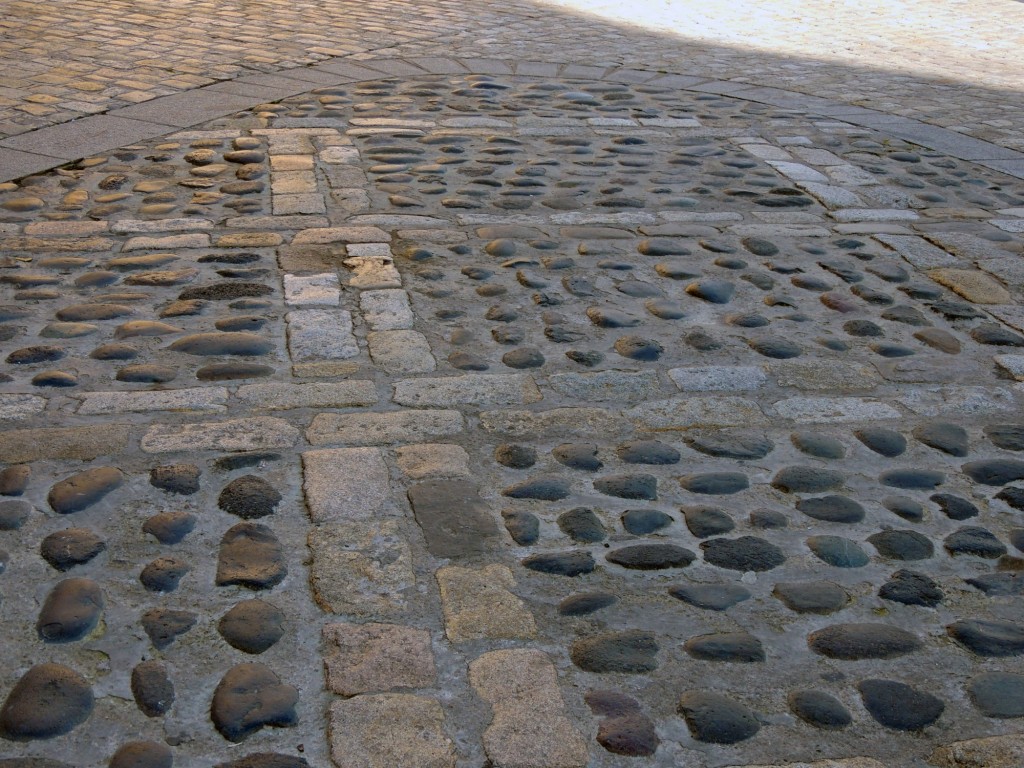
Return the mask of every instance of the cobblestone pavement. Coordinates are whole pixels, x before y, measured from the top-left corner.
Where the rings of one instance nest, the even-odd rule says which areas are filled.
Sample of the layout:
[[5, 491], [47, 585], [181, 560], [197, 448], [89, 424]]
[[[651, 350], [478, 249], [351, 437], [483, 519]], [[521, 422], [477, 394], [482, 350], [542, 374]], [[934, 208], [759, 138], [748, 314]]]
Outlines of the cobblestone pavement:
[[0, 590], [6, 663], [0, 666], [0, 767], [115, 766], [574, 768], [637, 765], [848, 768], [1018, 767], [1024, 759], [1024, 580], [1024, 424], [1020, 416], [1024, 367], [1024, 179], [831, 115], [652, 71], [475, 59], [384, 60], [323, 87], [0, 185]]

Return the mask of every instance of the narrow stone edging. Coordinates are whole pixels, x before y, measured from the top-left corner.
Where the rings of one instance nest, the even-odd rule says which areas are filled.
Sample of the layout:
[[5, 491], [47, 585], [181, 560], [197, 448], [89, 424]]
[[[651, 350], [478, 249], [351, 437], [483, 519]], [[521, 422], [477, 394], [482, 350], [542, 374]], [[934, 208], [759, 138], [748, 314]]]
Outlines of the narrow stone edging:
[[783, 89], [735, 80], [720, 80], [688, 74], [586, 64], [537, 61], [506, 61], [498, 59], [428, 57], [354, 58], [371, 54], [357, 54], [312, 65], [268, 74], [249, 75], [28, 132], [0, 140], [0, 183], [49, 170], [83, 158], [141, 141], [160, 137], [269, 102], [273, 102], [318, 88], [392, 77], [438, 74], [478, 74], [559, 77], [675, 87], [685, 91], [717, 94], [783, 108], [800, 108], [861, 127], [878, 130], [929, 149], [1024, 180], [1024, 153], [921, 121]]

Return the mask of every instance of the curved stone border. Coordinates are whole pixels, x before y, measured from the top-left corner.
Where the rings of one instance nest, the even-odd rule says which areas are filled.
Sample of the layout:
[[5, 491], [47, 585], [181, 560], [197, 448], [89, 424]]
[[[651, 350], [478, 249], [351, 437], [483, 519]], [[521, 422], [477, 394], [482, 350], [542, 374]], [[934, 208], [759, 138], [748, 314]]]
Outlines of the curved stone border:
[[1024, 153], [921, 121], [783, 89], [730, 80], [623, 67], [537, 61], [506, 61], [498, 59], [427, 57], [364, 59], [346, 57], [307, 67], [285, 70], [272, 74], [251, 75], [155, 99], [135, 105], [9, 137], [0, 142], [0, 183], [43, 171], [92, 155], [108, 151], [139, 141], [157, 138], [268, 102], [272, 102], [320, 88], [385, 78], [445, 74], [475, 74], [603, 80], [616, 83], [664, 86], [692, 92], [717, 94], [783, 108], [808, 110], [814, 114], [878, 131], [1024, 180]]

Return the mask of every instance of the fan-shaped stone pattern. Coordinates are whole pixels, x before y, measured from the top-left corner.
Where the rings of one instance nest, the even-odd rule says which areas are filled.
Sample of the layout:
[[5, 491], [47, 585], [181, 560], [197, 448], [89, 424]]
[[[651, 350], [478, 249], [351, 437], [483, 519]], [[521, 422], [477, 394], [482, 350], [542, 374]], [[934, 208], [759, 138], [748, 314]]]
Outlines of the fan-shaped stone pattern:
[[683, 717], [692, 737], [697, 741], [715, 744], [733, 744], [752, 738], [761, 728], [755, 713], [739, 702], [725, 696], [711, 692], [689, 691], [681, 696], [678, 705], [678, 711]]
[[65, 572], [79, 565], [86, 564], [106, 549], [106, 543], [91, 530], [82, 528], [71, 528], [53, 533], [44, 538], [40, 546], [40, 554], [52, 567], [61, 572]]
[[93, 711], [94, 698], [90, 685], [82, 675], [68, 667], [52, 663], [44, 663], [32, 667], [18, 681], [8, 695], [0, 711], [0, 736], [13, 741], [27, 741], [53, 738], [70, 732], [86, 721]]
[[246, 653], [259, 654], [267, 650], [277, 643], [284, 635], [285, 613], [275, 606], [262, 600], [248, 600], [237, 604], [220, 619], [217, 628], [224, 640], [233, 647]]
[[857, 686], [865, 707], [874, 719], [884, 726], [900, 731], [918, 731], [936, 722], [946, 709], [944, 703], [935, 696], [900, 682], [880, 679], [869, 679], [861, 682]]
[[36, 628], [40, 638], [47, 642], [64, 643], [80, 640], [94, 630], [98, 624], [104, 608], [103, 594], [98, 584], [91, 579], [79, 578], [71, 578], [60, 582], [49, 592], [38, 617]]
[[216, 687], [210, 709], [211, 718], [216, 729], [227, 740], [238, 743], [266, 726], [285, 727], [297, 725], [298, 718], [295, 708], [298, 698], [298, 691], [291, 686], [284, 684], [272, 670], [261, 664], [247, 663], [237, 665], [228, 671]]
[[161, 662], [154, 660], [141, 662], [133, 668], [131, 678], [131, 688], [133, 696], [140, 711], [148, 717], [158, 717], [169, 711], [175, 700], [175, 689], [165, 667]]
[[235, 479], [223, 488], [218, 498], [218, 507], [228, 513], [247, 520], [260, 518], [273, 514], [282, 499], [281, 495], [272, 485], [262, 478], [254, 475], [247, 475]]
[[608, 690], [595, 690], [587, 693], [584, 698], [594, 715], [601, 718], [597, 736], [598, 743], [611, 753], [634, 757], [651, 756], [655, 753], [660, 743], [653, 721], [645, 715], [639, 703], [628, 695]]
[[55, 484], [48, 493], [48, 502], [53, 510], [59, 514], [70, 514], [79, 512], [97, 503], [123, 484], [124, 476], [119, 469], [112, 467], [98, 467], [78, 473]]
[[249, 523], [239, 523], [225, 533], [220, 544], [216, 577], [216, 585], [221, 586], [238, 585], [257, 590], [270, 589], [283, 581], [288, 572], [282, 545], [271, 529], [261, 524]]

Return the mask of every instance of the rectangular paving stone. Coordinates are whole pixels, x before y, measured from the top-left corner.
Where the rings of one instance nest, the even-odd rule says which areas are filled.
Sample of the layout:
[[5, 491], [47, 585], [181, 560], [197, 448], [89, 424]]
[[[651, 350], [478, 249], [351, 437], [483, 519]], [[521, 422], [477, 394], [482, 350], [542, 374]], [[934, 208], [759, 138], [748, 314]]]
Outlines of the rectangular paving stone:
[[286, 314], [288, 345], [289, 353], [293, 362], [306, 362], [318, 360], [341, 360], [356, 357], [359, 353], [359, 348], [353, 333], [351, 314], [346, 310], [303, 309], [292, 311]]
[[728, 768], [891, 768], [877, 760], [865, 757], [852, 757], [854, 758], [833, 759], [809, 762], [796, 762], [750, 765], [738, 765], [728, 766]]
[[114, 423], [72, 427], [29, 429], [0, 431], [0, 455], [6, 463], [18, 463], [49, 459], [71, 459], [88, 461], [104, 455], [115, 456], [127, 450], [131, 433], [131, 425]]
[[400, 289], [383, 289], [379, 290], [365, 290], [361, 292], [359, 298], [362, 317], [372, 331], [408, 330], [412, 328], [413, 322], [413, 315], [406, 292]]
[[416, 520], [422, 531], [428, 551], [434, 556], [454, 559], [469, 558], [485, 554], [494, 546], [499, 532], [495, 517], [479, 494], [477, 485], [467, 480], [457, 479], [434, 479], [417, 483], [409, 488], [408, 496]]
[[458, 411], [448, 410], [430, 411], [404, 411], [381, 413], [364, 413], [342, 414], [321, 413], [316, 416], [307, 431], [307, 440], [313, 445], [345, 444], [350, 445], [379, 445], [423, 442], [425, 438], [454, 435], [460, 433], [464, 427], [463, 417]]
[[373, 405], [379, 399], [373, 382], [366, 380], [353, 380], [344, 382], [302, 383], [272, 382], [240, 386], [235, 394], [236, 398], [249, 406], [271, 410], [283, 410], [299, 408], [336, 408], [357, 407]]
[[1015, 354], [994, 355], [994, 360], [1000, 367], [1019, 381], [1024, 381], [1024, 355]]
[[967, 416], [1018, 410], [1012, 388], [1005, 387], [963, 386], [949, 385], [926, 387], [915, 389], [903, 389], [894, 399], [915, 413], [926, 416], [934, 416], [946, 413]]
[[880, 382], [877, 372], [868, 365], [830, 360], [826, 361], [810, 360], [792, 360], [770, 364], [769, 369], [779, 385], [785, 387], [792, 387], [803, 390], [840, 391], [856, 391], [874, 389]]
[[329, 222], [326, 217], [313, 215], [297, 214], [293, 215], [240, 217], [230, 217], [225, 223], [228, 228], [263, 230], [271, 229], [292, 230], [326, 227]]
[[390, 496], [388, 468], [380, 449], [368, 447], [307, 451], [302, 454], [304, 473], [303, 487], [310, 518], [315, 523], [375, 519]]
[[59, 158], [33, 152], [26, 152], [0, 147], [0, 182], [11, 181], [32, 174], [38, 173], [63, 164], [68, 160], [64, 158]]
[[765, 424], [766, 419], [760, 408], [754, 401], [738, 397], [724, 396], [720, 397], [678, 397], [641, 404], [627, 411], [626, 415], [639, 425], [656, 430], [684, 430], [696, 427], [723, 427]]
[[418, 479], [445, 477], [470, 477], [469, 463], [469, 454], [459, 445], [439, 443], [424, 443], [396, 447], [396, 455], [398, 468], [407, 478]]
[[350, 699], [335, 701], [331, 706], [329, 718], [332, 758], [337, 768], [454, 768], [456, 764], [454, 748], [444, 729], [444, 710], [435, 699], [408, 694], [377, 694], [356, 696]]
[[419, 332], [408, 330], [370, 332], [366, 335], [370, 355], [374, 363], [388, 373], [395, 374], [422, 373], [435, 371], [436, 363], [426, 337]]
[[[139, 104], [112, 110], [108, 115], [115, 118], [124, 118], [180, 128], [191, 126], [246, 109], [258, 103], [259, 99], [252, 97], [198, 89], [155, 98]], [[159, 132], [168, 133], [170, 129]]]
[[843, 222], [872, 221], [915, 221], [921, 218], [916, 211], [899, 209], [876, 209], [858, 208], [856, 209], [844, 209], [832, 211], [830, 214], [835, 220]]
[[1009, 292], [998, 282], [983, 271], [970, 269], [957, 269], [941, 268], [929, 270], [926, 274], [931, 279], [948, 288], [968, 301], [977, 304], [1012, 304], [1013, 300]]
[[85, 393], [74, 395], [82, 401], [76, 410], [79, 415], [112, 414], [125, 412], [180, 411], [200, 410], [219, 411], [226, 411], [227, 389], [223, 387], [197, 387], [161, 391], [106, 392]]
[[[1009, 252], [995, 243], [970, 233], [962, 232], [931, 232], [924, 235], [927, 239], [943, 249], [960, 258], [972, 261], [986, 261], [992, 259], [1004, 259], [1011, 256]], [[936, 209], [940, 216], [947, 209]], [[1018, 255], [1011, 258], [1020, 258]]]
[[343, 79], [351, 81], [360, 81], [381, 79], [383, 75], [380, 71], [345, 60], [337, 59], [320, 64], [309, 68], [316, 71], [325, 72], [340, 76], [338, 82]]
[[471, 374], [442, 378], [419, 378], [396, 382], [394, 386], [394, 401], [399, 404], [414, 407], [449, 407], [467, 405], [485, 405], [489, 406], [525, 404], [541, 400], [542, 396], [532, 376], [525, 374]]
[[511, 591], [516, 585], [512, 571], [506, 566], [494, 564], [478, 569], [455, 566], [442, 567], [436, 574], [440, 590], [446, 635], [451, 642], [456, 643], [476, 640], [529, 639], [536, 637], [537, 629], [534, 617], [524, 602]]
[[773, 405], [773, 409], [780, 417], [802, 423], [836, 423], [892, 419], [901, 418], [902, 414], [895, 408], [888, 404], [875, 400], [851, 397], [840, 398], [820, 397], [794, 397], [778, 401]]
[[292, 447], [300, 437], [297, 429], [282, 419], [271, 417], [251, 417], [218, 422], [205, 422], [182, 424], [158, 424], [150, 426], [141, 441], [142, 450], [147, 453], [184, 452], [210, 450], [237, 452]]
[[108, 252], [113, 251], [117, 241], [108, 238], [100, 237], [13, 237], [0, 240], [0, 251], [7, 252], [15, 251], [36, 252]]
[[0, 394], [0, 421], [20, 420], [40, 412], [45, 409], [48, 399], [30, 394]]
[[836, 185], [807, 182], [798, 182], [796, 186], [810, 193], [823, 202], [826, 206], [834, 208], [850, 206], [864, 206], [863, 200], [850, 190]]
[[601, 401], [636, 402], [657, 396], [661, 389], [657, 371], [599, 371], [590, 373], [572, 373], [556, 374], [549, 377], [547, 383], [555, 392], [578, 401]]
[[151, 237], [141, 236], [129, 238], [121, 250], [126, 252], [138, 250], [163, 250], [186, 249], [200, 249], [210, 247], [210, 235], [203, 233], [192, 233], [190, 234], [173, 235], [162, 237]]
[[1024, 232], [1024, 220], [1018, 219], [992, 219], [988, 222], [998, 228], [1007, 232], [1016, 233]]
[[398, 688], [430, 688], [436, 683], [437, 675], [429, 630], [414, 627], [379, 623], [355, 624], [337, 623], [324, 625], [323, 636], [327, 649], [325, 660], [328, 688], [335, 693], [347, 697], [369, 692], [386, 692]]
[[178, 124], [137, 120], [105, 114], [82, 118], [69, 123], [63, 123], [5, 139], [0, 142], [0, 146], [20, 151], [73, 160], [107, 151], [172, 132]]
[[417, 591], [410, 546], [399, 531], [398, 523], [390, 518], [367, 521], [328, 522], [313, 527], [308, 537], [308, 543], [311, 554], [310, 581], [316, 603], [324, 612], [371, 620], [399, 619], [406, 613], [410, 600], [421, 599]]
[[623, 419], [611, 411], [599, 408], [580, 407], [576, 408], [557, 408], [544, 411], [510, 410], [486, 411], [479, 414], [479, 425], [484, 431], [515, 437], [534, 437], [551, 434], [562, 436], [591, 436], [595, 434], [610, 433], [622, 430], [625, 424]]
[[285, 298], [285, 302], [290, 306], [330, 306], [337, 307], [340, 303], [340, 283], [337, 273], [331, 272], [302, 276], [285, 274], [283, 278]]
[[953, 266], [959, 264], [958, 259], [919, 236], [913, 235], [908, 236], [902, 235], [876, 234], [874, 239], [894, 250], [898, 253], [907, 261], [919, 269], [929, 269], [939, 267]]
[[767, 376], [763, 368], [758, 366], [697, 366], [693, 367], [671, 369], [667, 372], [680, 391], [734, 391], [755, 390], [767, 385]]
[[25, 235], [51, 236], [56, 235], [85, 236], [104, 233], [110, 229], [110, 222], [104, 221], [37, 221], [25, 225], [24, 230]]
[[381, 242], [386, 243], [390, 242], [391, 236], [377, 226], [352, 226], [348, 227], [319, 228], [307, 229], [297, 233], [291, 242], [294, 244], [361, 243]]
[[[201, 218], [169, 218], [150, 220], [121, 219], [110, 222], [91, 222], [95, 224], [103, 224], [109, 227], [110, 231], [119, 234], [126, 234], [194, 231], [211, 229], [214, 225], [212, 220]], [[75, 222], [84, 225], [87, 222]], [[27, 227], [25, 233], [30, 234]], [[51, 222], [55, 224], [60, 222]]]
[[292, 364], [293, 377], [298, 378], [334, 378], [350, 376], [360, 371], [361, 365], [356, 361], [346, 361], [325, 360], [319, 361]]

